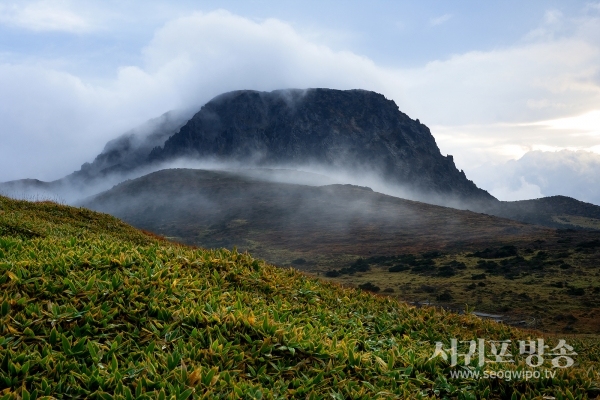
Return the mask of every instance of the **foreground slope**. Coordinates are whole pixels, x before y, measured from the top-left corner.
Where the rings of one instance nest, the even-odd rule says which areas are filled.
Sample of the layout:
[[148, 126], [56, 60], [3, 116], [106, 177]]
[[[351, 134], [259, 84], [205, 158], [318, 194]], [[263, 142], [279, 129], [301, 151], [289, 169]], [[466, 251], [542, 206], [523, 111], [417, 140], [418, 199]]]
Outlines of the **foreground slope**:
[[[277, 265], [292, 265], [312, 274], [326, 277], [344, 285], [360, 286], [411, 302], [424, 302], [462, 310], [466, 304], [484, 312], [502, 316], [503, 321], [553, 332], [599, 333], [600, 291], [600, 232], [552, 230], [486, 215], [400, 199], [351, 185], [324, 185], [320, 187], [281, 183], [304, 176], [292, 176], [294, 171], [256, 169], [251, 171], [213, 171], [174, 169], [160, 171], [119, 185], [83, 203], [87, 207], [112, 214], [135, 226], [196, 246], [246, 250]], [[509, 246], [502, 251], [485, 251]], [[320, 177], [309, 175], [313, 183]]]
[[[218, 398], [476, 398], [532, 398], [544, 395], [560, 398], [593, 398], [599, 395], [597, 365], [600, 356], [597, 341], [566, 338], [578, 354], [574, 367], [554, 370], [556, 377], [537, 380], [449, 379], [452, 367], [440, 357], [431, 359], [437, 340], [448, 346], [449, 338], [515, 340], [538, 336], [466, 315], [457, 315], [431, 309], [415, 309], [388, 298], [382, 298], [311, 279], [295, 271], [276, 268], [245, 254], [223, 250], [208, 251], [180, 246], [150, 237], [109, 216], [48, 203], [36, 204], [0, 198], [0, 394], [6, 399], [33, 398], [44, 396], [80, 398]], [[522, 371], [525, 367], [516, 345], [510, 348], [517, 362], [508, 366], [488, 363], [484, 369]], [[555, 344], [558, 339], [546, 337], [547, 343]], [[551, 368], [549, 359], [541, 368]]]

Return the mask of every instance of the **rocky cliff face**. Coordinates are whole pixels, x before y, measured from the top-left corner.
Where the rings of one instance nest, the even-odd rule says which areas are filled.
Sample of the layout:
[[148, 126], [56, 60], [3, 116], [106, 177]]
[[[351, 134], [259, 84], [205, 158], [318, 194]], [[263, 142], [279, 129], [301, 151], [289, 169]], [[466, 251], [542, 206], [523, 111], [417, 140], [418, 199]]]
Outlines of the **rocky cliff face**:
[[149, 157], [150, 162], [164, 161], [181, 157], [202, 158], [208, 157], [223, 161], [235, 161], [260, 166], [272, 165], [283, 166], [295, 166], [316, 165], [359, 172], [364, 171], [375, 173], [386, 181], [406, 187], [419, 194], [415, 198], [433, 196], [439, 199], [469, 201], [495, 201], [493, 197], [479, 188], [455, 167], [452, 156], [442, 156], [430, 131], [426, 126], [402, 113], [394, 102], [377, 93], [361, 90], [308, 89], [304, 90], [280, 90], [271, 92], [237, 91], [220, 95], [208, 103], [161, 147], [154, 148]]
[[165, 141], [182, 127], [188, 121], [191, 116], [189, 112], [181, 112], [169, 111], [159, 117], [155, 118], [108, 142], [101, 153], [90, 163], [83, 164], [80, 170], [69, 175], [63, 179], [79, 182], [86, 182], [100, 178], [101, 179], [116, 173], [124, 173], [146, 165], [148, 161], [148, 156], [152, 149], [165, 143]]
[[69, 203], [107, 189], [122, 181], [146, 173], [151, 172], [157, 168], [149, 164], [148, 157], [152, 149], [161, 145], [190, 119], [193, 114], [188, 111], [170, 111], [135, 128], [108, 142], [102, 151], [92, 162], [83, 164], [80, 169], [60, 179], [50, 182], [46, 182], [30, 179], [25, 179], [8, 182], [0, 183], [0, 192], [13, 197], [32, 199], [57, 199]]
[[456, 168], [451, 156], [442, 156], [428, 128], [400, 111], [394, 102], [377, 93], [361, 90], [291, 89], [266, 92], [244, 90], [222, 94], [206, 104], [195, 114], [184, 112], [169, 112], [109, 142], [93, 162], [84, 164], [81, 169], [57, 181], [34, 184], [25, 180], [0, 185], [0, 190], [38, 194], [41, 189], [70, 201], [103, 191], [124, 180], [134, 178], [156, 170], [170, 167], [181, 158], [203, 161], [222, 161], [222, 168], [243, 168], [266, 167], [308, 170], [312, 168], [330, 177], [341, 171], [344, 177], [364, 177], [347, 183], [371, 186], [374, 180], [380, 181], [379, 191], [387, 191], [388, 185], [399, 188], [388, 192], [401, 197], [460, 208], [478, 209], [477, 204], [496, 203], [496, 199], [467, 179], [464, 173]]

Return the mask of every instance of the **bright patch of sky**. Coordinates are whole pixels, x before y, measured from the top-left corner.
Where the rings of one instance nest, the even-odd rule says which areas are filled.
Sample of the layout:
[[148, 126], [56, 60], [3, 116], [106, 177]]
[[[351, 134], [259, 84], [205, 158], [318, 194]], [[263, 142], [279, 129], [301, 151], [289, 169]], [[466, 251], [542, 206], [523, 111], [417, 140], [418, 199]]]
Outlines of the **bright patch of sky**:
[[430, 126], [443, 154], [453, 154], [456, 162], [477, 184], [503, 197], [526, 197], [545, 192], [521, 175], [511, 180], [523, 185], [499, 188], [493, 170], [506, 171], [504, 163], [533, 151], [585, 150], [600, 153], [600, 2], [581, 1], [368, 1], [127, 1], [97, 1], [39, 0], [0, 2], [0, 181], [30, 177], [48, 180], [62, 177], [99, 153], [104, 143], [129, 129], [174, 108], [197, 107], [221, 92], [242, 88], [264, 90], [292, 87], [360, 88], [379, 92], [394, 100], [404, 112]]

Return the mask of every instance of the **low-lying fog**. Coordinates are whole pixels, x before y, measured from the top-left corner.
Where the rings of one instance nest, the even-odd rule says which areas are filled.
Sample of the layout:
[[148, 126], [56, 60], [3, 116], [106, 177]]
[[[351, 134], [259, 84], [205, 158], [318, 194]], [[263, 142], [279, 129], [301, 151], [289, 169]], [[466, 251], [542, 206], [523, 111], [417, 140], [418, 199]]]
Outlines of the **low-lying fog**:
[[441, 197], [425, 195], [383, 180], [377, 171], [365, 169], [359, 170], [347, 170], [340, 167], [324, 166], [315, 164], [309, 165], [284, 165], [256, 166], [238, 162], [224, 162], [216, 160], [209, 160], [179, 159], [171, 161], [138, 168], [128, 172], [116, 172], [101, 178], [96, 178], [87, 182], [71, 179], [64, 179], [52, 182], [42, 182], [30, 180], [16, 181], [0, 184], [0, 193], [9, 197], [34, 200], [51, 200], [71, 205], [76, 205], [84, 199], [107, 190], [124, 181], [135, 179], [153, 172], [165, 169], [182, 168], [193, 169], [231, 171], [260, 180], [272, 182], [317, 186], [336, 184], [349, 184], [371, 188], [374, 191], [402, 198], [421, 201], [434, 204], [451, 206], [455, 208], [468, 208], [454, 201], [449, 202]]
[[[261, 169], [218, 171], [180, 168], [161, 170], [132, 181], [126, 181], [110, 190], [86, 199], [79, 204], [87, 208], [111, 214], [132, 225], [188, 244], [212, 248], [224, 247], [248, 250], [273, 262], [289, 262], [289, 252], [312, 254], [311, 259], [318, 254], [392, 254], [426, 248], [440, 249], [459, 245], [466, 246], [503, 239], [514, 240], [526, 234], [530, 235], [544, 230], [542, 228], [480, 214], [404, 200], [352, 185], [317, 185], [317, 183], [330, 183], [331, 179], [315, 173], [300, 173], [296, 171]], [[294, 180], [304, 183], [311, 179], [314, 185], [290, 184]]]

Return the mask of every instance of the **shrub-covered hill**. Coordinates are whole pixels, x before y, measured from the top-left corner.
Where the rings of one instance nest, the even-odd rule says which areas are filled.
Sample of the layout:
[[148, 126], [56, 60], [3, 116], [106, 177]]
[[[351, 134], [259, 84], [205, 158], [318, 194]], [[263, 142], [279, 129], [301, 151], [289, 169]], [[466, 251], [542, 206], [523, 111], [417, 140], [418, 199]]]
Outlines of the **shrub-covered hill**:
[[[469, 370], [432, 356], [437, 340], [449, 347], [449, 339], [515, 340], [539, 336], [467, 315], [458, 315], [432, 309], [416, 309], [391, 299], [344, 288], [313, 279], [291, 269], [280, 269], [234, 251], [193, 249], [148, 236], [107, 215], [49, 203], [31, 203], [0, 198], [0, 398], [12, 399], [53, 398], [176, 398], [467, 398], [596, 398], [600, 393], [597, 370], [600, 352], [596, 339], [565, 338], [578, 354], [573, 367], [555, 370], [556, 377], [526, 380], [478, 379], [471, 378], [451, 379], [452, 370]], [[518, 362], [509, 366], [495, 363], [469, 369], [475, 372], [527, 369], [515, 345], [510, 350]], [[548, 360], [541, 368], [553, 370]], [[546, 338], [553, 345], [558, 338]]]

